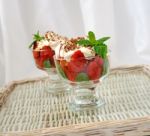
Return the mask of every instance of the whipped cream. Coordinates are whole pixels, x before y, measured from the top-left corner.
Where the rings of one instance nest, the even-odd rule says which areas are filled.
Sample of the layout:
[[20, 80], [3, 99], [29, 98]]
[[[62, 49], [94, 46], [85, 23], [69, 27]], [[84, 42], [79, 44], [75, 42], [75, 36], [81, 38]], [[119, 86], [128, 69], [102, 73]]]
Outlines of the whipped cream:
[[81, 46], [80, 46], [79, 50], [83, 53], [85, 57], [94, 57], [95, 55], [95, 53], [93, 49]]
[[45, 40], [37, 41], [37, 45], [38, 45], [36, 49], [34, 50], [39, 50], [43, 48], [45, 46], [49, 46], [49, 42], [48, 41], [44, 39]]
[[34, 50], [41, 50], [44, 46], [48, 46], [52, 48], [52, 50], [56, 50], [55, 49], [59, 43], [58, 41], [49, 41], [45, 39], [37, 42], [38, 45], [36, 49]]
[[55, 51], [55, 48], [59, 45], [59, 41], [49, 41], [49, 44], [53, 51], [54, 49]]
[[41, 50], [44, 46], [48, 46], [51, 47], [52, 50], [56, 50], [54, 49], [60, 44], [64, 44], [67, 39], [66, 37], [63, 37], [51, 31], [47, 31], [49, 32], [46, 32], [44, 37], [46, 38], [40, 41], [37, 41], [37, 45], [38, 45], [36, 49], [34, 50]]
[[93, 49], [81, 46], [76, 46], [79, 47], [73, 50], [65, 51], [64, 47], [66, 46], [64, 45], [59, 44], [55, 49], [55, 52], [56, 58], [62, 58], [68, 61], [70, 61], [72, 55], [78, 50], [79, 50], [83, 53], [86, 58], [90, 57], [94, 57], [95, 55], [95, 51], [94, 53]]

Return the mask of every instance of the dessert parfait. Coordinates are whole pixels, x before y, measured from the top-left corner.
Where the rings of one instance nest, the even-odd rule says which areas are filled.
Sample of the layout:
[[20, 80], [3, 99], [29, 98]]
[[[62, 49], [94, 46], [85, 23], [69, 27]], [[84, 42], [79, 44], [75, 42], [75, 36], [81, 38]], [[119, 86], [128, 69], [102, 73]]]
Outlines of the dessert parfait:
[[68, 39], [57, 34], [51, 31], [47, 32], [46, 32], [44, 36], [40, 35], [38, 31], [33, 37], [33, 41], [29, 47], [30, 49], [31, 47], [32, 51], [36, 66], [40, 69], [46, 71], [48, 73], [49, 77], [46, 83], [45, 88], [48, 91], [52, 93], [57, 93], [61, 91], [62, 91], [65, 86], [60, 80], [56, 73], [55, 65], [53, 56], [55, 55], [55, 51], [54, 51], [57, 46], [58, 45], [65, 42]]
[[64, 45], [60, 45], [55, 48], [55, 62], [57, 70], [61, 78], [68, 83], [72, 84], [74, 87], [73, 93], [74, 93], [72, 101], [70, 104], [71, 109], [76, 110], [86, 109], [99, 107], [100, 106], [104, 104], [104, 103], [98, 96], [96, 92], [97, 92], [95, 88], [98, 83], [108, 74], [109, 67], [108, 58], [107, 45], [104, 43], [110, 38], [108, 37], [104, 37], [97, 40], [94, 33], [90, 31], [88, 34], [88, 38], [80, 37], [72, 39], [66, 44]]

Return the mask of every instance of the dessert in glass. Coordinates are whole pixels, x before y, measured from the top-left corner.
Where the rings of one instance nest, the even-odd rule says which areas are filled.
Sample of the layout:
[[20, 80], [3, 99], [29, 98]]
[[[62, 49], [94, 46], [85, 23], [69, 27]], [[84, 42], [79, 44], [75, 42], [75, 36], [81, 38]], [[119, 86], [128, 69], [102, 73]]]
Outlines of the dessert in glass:
[[56, 53], [54, 58], [57, 71], [59, 75], [63, 80], [65, 82], [72, 85], [73, 86], [72, 91], [72, 96], [70, 105], [70, 109], [74, 111], [89, 109], [97, 108], [103, 105], [104, 101], [99, 97], [98, 89], [96, 88], [97, 84], [101, 82], [107, 75], [109, 71], [109, 62], [108, 57], [107, 46], [104, 42], [110, 38], [111, 37], [104, 37], [100, 39], [96, 40], [95, 35], [91, 30], [88, 34], [88, 39], [82, 38], [71, 39], [69, 43], [65, 45], [61, 45], [56, 47], [55, 52]]
[[[66, 87], [66, 86], [61, 80], [57, 74], [56, 71], [54, 60], [53, 56], [55, 55], [55, 51], [56, 46], [64, 42], [68, 38], [65, 38], [54, 33], [55, 32], [49, 31], [51, 32], [45, 32], [47, 33], [43, 36], [40, 35], [38, 31], [36, 35], [35, 33], [33, 39], [35, 40], [32, 43], [29, 47], [30, 48], [32, 48], [32, 51], [35, 63], [37, 67], [38, 68], [44, 71], [48, 74], [48, 77], [45, 83], [44, 89], [51, 93], [56, 94], [65, 90], [67, 90]], [[68, 86], [67, 87], [69, 90]]]

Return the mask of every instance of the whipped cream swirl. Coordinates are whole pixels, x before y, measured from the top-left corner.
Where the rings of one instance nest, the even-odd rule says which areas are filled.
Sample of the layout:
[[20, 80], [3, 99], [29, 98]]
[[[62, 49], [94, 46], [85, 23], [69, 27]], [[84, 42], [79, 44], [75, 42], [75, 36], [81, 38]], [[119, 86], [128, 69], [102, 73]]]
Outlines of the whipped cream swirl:
[[55, 52], [56, 58], [62, 58], [68, 61], [70, 61], [72, 55], [78, 50], [79, 50], [83, 53], [86, 58], [93, 57], [95, 56], [95, 53], [93, 49], [91, 48], [80, 46], [77, 45], [77, 46], [78, 47], [73, 50], [71, 50], [65, 51], [65, 45], [63, 45], [59, 44], [55, 49]]

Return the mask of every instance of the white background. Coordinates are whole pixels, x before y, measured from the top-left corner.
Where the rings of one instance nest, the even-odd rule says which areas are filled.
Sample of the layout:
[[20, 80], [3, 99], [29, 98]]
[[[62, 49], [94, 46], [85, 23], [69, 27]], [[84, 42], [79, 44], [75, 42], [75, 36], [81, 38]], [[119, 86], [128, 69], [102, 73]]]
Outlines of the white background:
[[32, 34], [38, 30], [43, 33], [49, 30], [52, 30], [58, 33], [69, 37], [86, 35], [89, 30], [94, 31], [98, 37], [107, 36], [111, 36], [111, 40], [109, 42], [109, 46], [111, 50], [111, 67], [116, 67], [121, 65], [134, 64], [150, 64], [150, 0], [0, 0], [0, 86], [5, 84], [13, 80], [19, 80], [21, 79], [35, 77], [44, 75], [45, 73], [39, 70], [35, 67], [31, 52], [28, 48], [28, 46], [32, 40]]

